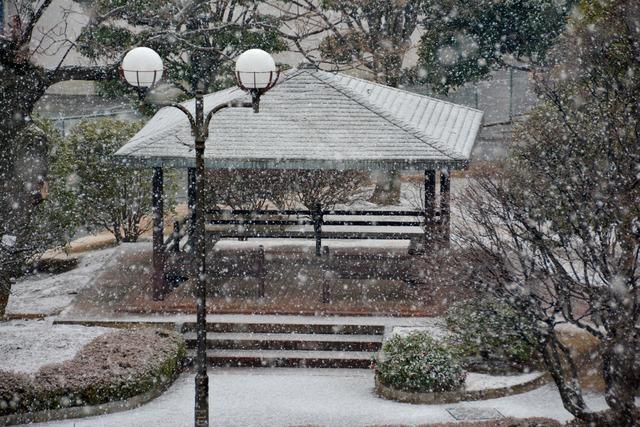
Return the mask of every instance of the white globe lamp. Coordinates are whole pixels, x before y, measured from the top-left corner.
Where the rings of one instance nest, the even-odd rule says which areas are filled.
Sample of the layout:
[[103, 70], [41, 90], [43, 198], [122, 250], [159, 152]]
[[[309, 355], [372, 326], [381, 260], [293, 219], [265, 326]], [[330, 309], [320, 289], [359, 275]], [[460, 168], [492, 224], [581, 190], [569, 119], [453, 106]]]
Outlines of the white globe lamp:
[[245, 90], [252, 91], [265, 92], [275, 85], [278, 77], [278, 73], [275, 62], [271, 55], [263, 50], [259, 49], [250, 49], [241, 54], [236, 61], [235, 73], [238, 86]]
[[153, 86], [162, 78], [163, 72], [163, 62], [160, 56], [152, 49], [145, 47], [138, 47], [129, 51], [125, 56], [122, 62], [121, 71], [124, 78], [131, 86], [141, 89], [149, 88]]

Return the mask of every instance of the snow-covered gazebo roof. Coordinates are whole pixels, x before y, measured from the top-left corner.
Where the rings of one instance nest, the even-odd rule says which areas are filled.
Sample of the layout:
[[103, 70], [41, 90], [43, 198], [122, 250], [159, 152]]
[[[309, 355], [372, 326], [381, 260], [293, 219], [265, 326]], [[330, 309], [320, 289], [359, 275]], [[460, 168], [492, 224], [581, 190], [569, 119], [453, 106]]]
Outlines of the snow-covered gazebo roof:
[[[483, 113], [479, 110], [340, 74], [298, 67], [283, 74], [279, 83], [261, 99], [259, 115], [246, 108], [230, 108], [217, 113], [211, 122], [205, 154], [207, 168], [314, 169], [431, 169], [442, 167], [461, 168], [466, 165], [481, 125]], [[164, 107], [115, 155], [125, 157], [129, 164], [148, 167], [193, 167], [195, 158], [193, 137], [186, 116], [176, 108]], [[251, 100], [239, 88], [230, 88], [204, 96], [205, 113], [217, 105], [235, 100]], [[183, 104], [193, 112], [194, 104], [192, 99]]]

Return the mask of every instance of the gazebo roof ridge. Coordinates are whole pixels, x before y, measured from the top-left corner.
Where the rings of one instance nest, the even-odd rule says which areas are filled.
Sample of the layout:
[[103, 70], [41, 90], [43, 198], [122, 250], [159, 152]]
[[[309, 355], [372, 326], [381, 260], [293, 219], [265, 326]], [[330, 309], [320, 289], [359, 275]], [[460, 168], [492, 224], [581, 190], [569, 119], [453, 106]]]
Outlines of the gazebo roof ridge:
[[[478, 118], [478, 125], [482, 123], [484, 113], [482, 110], [465, 105], [456, 103], [431, 96], [406, 90], [401, 88], [388, 86], [381, 83], [369, 80], [343, 73], [337, 73], [320, 70], [317, 70], [322, 74], [331, 76], [331, 78], [339, 81], [344, 84], [344, 80], [357, 83], [369, 88], [379, 88], [384, 91], [391, 92], [407, 97], [414, 98], [420, 100], [427, 100], [442, 105], [447, 105], [458, 110], [466, 110], [470, 113]], [[457, 150], [467, 158], [473, 146], [467, 143], [467, 149]], [[477, 126], [475, 134], [467, 134], [464, 139], [468, 141], [475, 140], [480, 126]], [[474, 130], [471, 125], [468, 129], [470, 133]], [[351, 84], [346, 84], [347, 88], [351, 88]]]
[[427, 135], [409, 123], [400, 119], [389, 112], [383, 110], [369, 101], [361, 95], [345, 87], [339, 87], [319, 73], [313, 73], [313, 76], [354, 100], [364, 107], [384, 118], [394, 125], [407, 132], [412, 134], [417, 138], [453, 160], [466, 160], [463, 155], [447, 148], [443, 142]]

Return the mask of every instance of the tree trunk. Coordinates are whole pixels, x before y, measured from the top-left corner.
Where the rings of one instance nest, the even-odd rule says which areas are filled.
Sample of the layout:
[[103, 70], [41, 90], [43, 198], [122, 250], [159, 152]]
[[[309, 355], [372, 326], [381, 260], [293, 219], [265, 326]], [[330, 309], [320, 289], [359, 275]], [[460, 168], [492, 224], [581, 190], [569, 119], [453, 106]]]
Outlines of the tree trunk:
[[46, 233], [42, 233], [43, 225], [35, 222], [34, 217], [36, 205], [40, 200], [34, 196], [39, 195], [40, 184], [46, 175], [47, 165], [48, 141], [43, 132], [30, 121], [17, 127], [0, 129], [0, 141], [4, 151], [0, 158], [0, 236], [1, 240], [0, 249], [0, 315], [4, 315], [5, 308], [9, 297], [13, 280], [21, 275], [25, 260], [44, 249], [46, 242]]
[[400, 171], [396, 170], [391, 171], [386, 171], [380, 172], [377, 178], [375, 188], [373, 194], [369, 200], [370, 202], [382, 205], [392, 205], [400, 203], [401, 194], [400, 192], [401, 188]]
[[0, 277], [0, 319], [5, 315], [6, 306], [7, 306], [10, 294], [11, 284], [10, 280], [3, 274]]
[[578, 381], [576, 368], [571, 359], [570, 353], [564, 349], [552, 330], [547, 330], [548, 336], [544, 337], [540, 340], [539, 350], [543, 357], [546, 366], [557, 387], [565, 409], [577, 418], [591, 422], [590, 413], [586, 412], [586, 407]]
[[630, 342], [635, 342], [632, 338], [634, 332], [624, 333], [625, 328], [620, 328], [615, 339], [606, 345], [603, 356], [603, 375], [606, 387], [605, 394], [605, 399], [612, 412], [610, 422], [617, 426], [624, 427], [634, 427], [640, 425], [639, 421], [635, 419], [636, 410], [635, 403], [635, 395], [637, 391], [637, 381], [638, 373], [634, 371], [636, 354], [633, 348], [627, 348]]
[[13, 280], [21, 275], [25, 260], [48, 248], [52, 240], [46, 224], [37, 223], [35, 218], [36, 206], [42, 200], [35, 197], [47, 176], [49, 147], [47, 136], [33, 122], [31, 115], [37, 101], [44, 95], [47, 88], [52, 84], [59, 81], [77, 78], [98, 79], [104, 80], [116, 76], [117, 67], [64, 67], [54, 73], [30, 62], [29, 41], [16, 46], [4, 45], [0, 51], [1, 61], [0, 74], [0, 236], [3, 241], [0, 246], [0, 315], [4, 315]]
[[[383, 83], [387, 85], [395, 88], [400, 84], [402, 71], [403, 56], [399, 54], [395, 54], [389, 51], [384, 57], [381, 63], [381, 67], [383, 70]], [[399, 52], [399, 47], [394, 50]]]

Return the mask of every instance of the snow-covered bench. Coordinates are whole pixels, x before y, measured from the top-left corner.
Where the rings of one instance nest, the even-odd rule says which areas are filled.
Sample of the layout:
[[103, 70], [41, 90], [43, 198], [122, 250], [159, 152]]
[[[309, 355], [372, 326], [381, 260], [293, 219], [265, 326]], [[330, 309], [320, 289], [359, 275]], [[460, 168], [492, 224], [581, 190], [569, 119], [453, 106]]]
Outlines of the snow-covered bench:
[[421, 211], [396, 210], [398, 211], [362, 210], [355, 211], [337, 210], [323, 210], [319, 208], [313, 210], [260, 210], [256, 211], [240, 210], [221, 210], [210, 213], [207, 219], [207, 235], [214, 239], [231, 238], [245, 239], [258, 238], [314, 239], [316, 243], [316, 255], [321, 256], [322, 239], [352, 239], [367, 240], [372, 239], [420, 241], [427, 225]]

